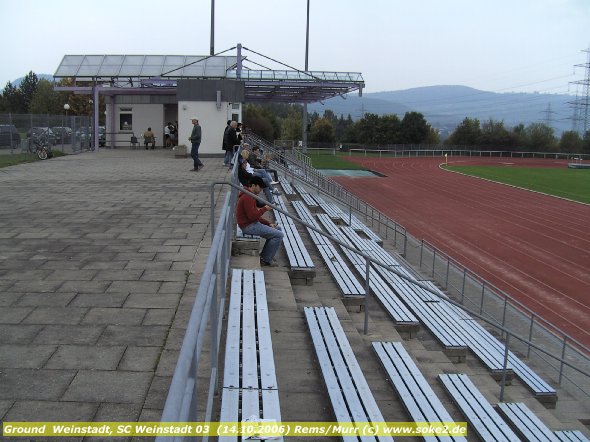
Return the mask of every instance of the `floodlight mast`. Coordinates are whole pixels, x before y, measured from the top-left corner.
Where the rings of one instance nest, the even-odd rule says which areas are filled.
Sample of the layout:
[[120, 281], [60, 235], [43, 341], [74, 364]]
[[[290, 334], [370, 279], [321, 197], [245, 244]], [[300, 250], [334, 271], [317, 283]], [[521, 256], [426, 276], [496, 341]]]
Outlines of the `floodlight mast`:
[[[308, 121], [307, 102], [304, 102], [303, 107], [302, 123], [303, 125], [302, 143], [303, 151], [307, 153], [308, 128]], [[305, 60], [305, 64], [304, 68], [305, 72], [308, 72], [308, 65], [309, 43], [309, 18], [310, 4], [310, 0], [307, 0], [306, 39]]]

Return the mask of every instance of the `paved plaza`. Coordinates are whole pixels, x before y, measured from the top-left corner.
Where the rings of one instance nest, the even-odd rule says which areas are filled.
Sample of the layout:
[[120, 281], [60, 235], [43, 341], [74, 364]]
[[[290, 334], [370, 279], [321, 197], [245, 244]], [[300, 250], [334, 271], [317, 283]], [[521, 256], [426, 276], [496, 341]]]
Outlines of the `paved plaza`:
[[159, 421], [202, 267], [209, 248], [210, 182], [225, 179], [228, 172], [217, 159], [204, 159], [206, 166], [201, 172], [190, 172], [192, 159], [175, 159], [171, 150], [102, 150], [97, 153], [86, 153], [0, 169], [0, 418], [4, 421], [116, 421]]

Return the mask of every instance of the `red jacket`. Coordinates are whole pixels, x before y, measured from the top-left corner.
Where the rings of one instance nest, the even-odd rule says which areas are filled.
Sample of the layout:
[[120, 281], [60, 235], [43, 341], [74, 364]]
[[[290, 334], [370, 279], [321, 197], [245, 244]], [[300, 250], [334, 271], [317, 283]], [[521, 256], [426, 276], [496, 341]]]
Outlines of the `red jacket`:
[[[259, 209], [256, 205], [256, 200], [251, 196], [244, 193], [240, 193], [238, 200], [236, 214], [237, 222], [240, 228], [242, 229], [251, 224], [257, 221], [266, 225], [270, 225], [270, 222], [263, 218], [262, 215], [267, 211], [266, 206]], [[250, 191], [249, 187], [244, 189]]]

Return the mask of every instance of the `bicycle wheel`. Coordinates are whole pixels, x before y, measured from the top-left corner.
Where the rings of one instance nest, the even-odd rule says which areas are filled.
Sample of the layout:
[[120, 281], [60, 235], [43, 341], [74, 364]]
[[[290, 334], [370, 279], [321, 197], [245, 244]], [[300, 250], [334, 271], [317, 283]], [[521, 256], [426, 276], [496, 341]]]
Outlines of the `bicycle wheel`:
[[44, 148], [40, 148], [42, 149], [37, 150], [37, 154], [38, 158], [42, 160], [46, 160], [48, 156], [47, 154], [47, 150]]

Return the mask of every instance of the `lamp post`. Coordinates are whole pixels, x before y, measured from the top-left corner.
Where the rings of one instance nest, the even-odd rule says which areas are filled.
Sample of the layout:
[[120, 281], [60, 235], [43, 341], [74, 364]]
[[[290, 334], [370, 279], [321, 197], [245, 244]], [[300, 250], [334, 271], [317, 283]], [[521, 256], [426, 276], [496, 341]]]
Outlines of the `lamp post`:
[[70, 108], [70, 106], [67, 102], [63, 107], [65, 111], [66, 124], [63, 126], [67, 125], [67, 120], [68, 122], [67, 117], [68, 111]]

